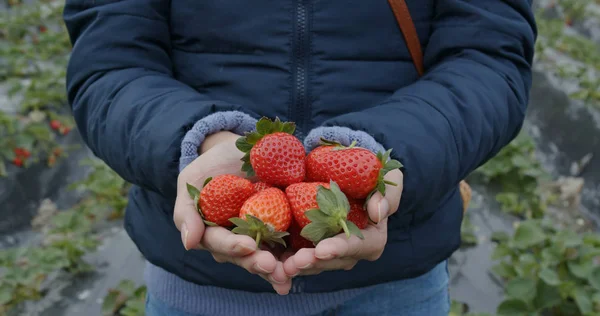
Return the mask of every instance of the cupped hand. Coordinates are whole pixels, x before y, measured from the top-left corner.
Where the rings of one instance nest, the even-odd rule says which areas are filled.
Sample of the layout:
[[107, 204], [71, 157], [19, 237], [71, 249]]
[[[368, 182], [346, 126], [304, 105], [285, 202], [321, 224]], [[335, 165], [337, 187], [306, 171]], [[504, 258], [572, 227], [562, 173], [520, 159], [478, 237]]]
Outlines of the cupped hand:
[[200, 156], [182, 170], [178, 178], [177, 194], [174, 211], [174, 221], [181, 234], [182, 242], [186, 250], [196, 249], [209, 251], [217, 262], [228, 262], [239, 266], [254, 274], [259, 275], [272, 284], [274, 289], [280, 294], [287, 294], [291, 287], [291, 281], [285, 274], [282, 263], [271, 252], [257, 248], [255, 241], [249, 236], [235, 234], [222, 227], [206, 227], [187, 190], [187, 183], [201, 188], [206, 178], [226, 174], [232, 174], [244, 177], [245, 175], [241, 170], [243, 153], [236, 148], [235, 143], [239, 136], [229, 132], [219, 132], [206, 138], [200, 150]]
[[397, 211], [400, 202], [403, 186], [403, 175], [400, 170], [396, 169], [386, 173], [385, 180], [398, 184], [398, 186], [386, 185], [385, 197], [378, 193], [374, 194], [368, 202], [367, 209], [369, 216], [372, 221], [362, 232], [364, 239], [360, 239], [353, 235], [348, 239], [344, 233], [321, 241], [315, 248], [307, 248], [301, 249], [296, 253], [285, 260], [284, 265], [285, 274], [291, 277], [299, 275], [312, 275], [331, 270], [350, 270], [361, 260], [375, 261], [382, 255], [387, 241], [387, 231], [388, 217]]

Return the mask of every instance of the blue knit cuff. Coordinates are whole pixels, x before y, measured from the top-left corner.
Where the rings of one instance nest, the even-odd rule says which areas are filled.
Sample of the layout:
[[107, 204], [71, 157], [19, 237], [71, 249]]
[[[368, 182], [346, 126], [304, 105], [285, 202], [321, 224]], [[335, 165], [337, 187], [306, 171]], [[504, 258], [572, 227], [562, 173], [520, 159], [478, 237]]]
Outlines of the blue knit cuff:
[[325, 139], [338, 142], [345, 146], [350, 145], [353, 141], [357, 142], [357, 146], [370, 150], [374, 153], [383, 152], [385, 151], [384, 147], [380, 144], [370, 135], [362, 131], [358, 131], [345, 127], [331, 126], [333, 127], [319, 127], [312, 130], [307, 136], [304, 141], [305, 148], [310, 152], [316, 147], [319, 146], [321, 137], [325, 138]]
[[257, 120], [254, 118], [244, 113], [236, 111], [226, 111], [222, 112], [217, 112], [209, 115], [196, 122], [190, 130], [185, 135], [181, 144], [181, 153], [179, 165], [179, 171], [183, 170], [186, 166], [198, 157], [198, 149], [201, 145], [207, 136], [220, 131], [230, 131], [239, 135], [244, 135], [244, 133], [254, 130]]

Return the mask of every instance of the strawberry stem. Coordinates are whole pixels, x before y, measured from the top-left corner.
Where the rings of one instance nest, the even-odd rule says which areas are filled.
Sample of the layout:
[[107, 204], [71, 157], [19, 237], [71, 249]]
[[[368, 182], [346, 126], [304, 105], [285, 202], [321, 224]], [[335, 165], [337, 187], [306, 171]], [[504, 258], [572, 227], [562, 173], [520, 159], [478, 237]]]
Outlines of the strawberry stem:
[[339, 224], [340, 224], [342, 228], [345, 233], [347, 238], [350, 238], [350, 231], [348, 227], [345, 219], [341, 218], [339, 220]]
[[258, 231], [256, 237], [256, 242], [257, 248], [260, 247], [261, 241], [261, 233], [262, 232]]
[[391, 181], [385, 180], [384, 179], [384, 183], [388, 185], [397, 186], [398, 186], [398, 184]]

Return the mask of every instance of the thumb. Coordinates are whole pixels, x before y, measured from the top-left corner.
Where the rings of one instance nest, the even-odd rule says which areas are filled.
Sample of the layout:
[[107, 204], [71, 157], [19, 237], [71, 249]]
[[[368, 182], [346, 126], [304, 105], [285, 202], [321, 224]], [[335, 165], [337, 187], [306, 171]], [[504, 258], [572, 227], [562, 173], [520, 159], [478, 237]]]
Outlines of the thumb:
[[181, 238], [184, 248], [188, 250], [196, 247], [200, 242], [204, 233], [205, 225], [200, 215], [197, 210], [193, 200], [188, 196], [183, 196], [179, 194], [176, 199], [174, 211], [174, 221], [176, 226], [181, 233]]
[[368, 203], [367, 207], [367, 211], [371, 220], [376, 223], [380, 223], [383, 220], [389, 215], [390, 209], [388, 200], [384, 197], [378, 191], [372, 195]]

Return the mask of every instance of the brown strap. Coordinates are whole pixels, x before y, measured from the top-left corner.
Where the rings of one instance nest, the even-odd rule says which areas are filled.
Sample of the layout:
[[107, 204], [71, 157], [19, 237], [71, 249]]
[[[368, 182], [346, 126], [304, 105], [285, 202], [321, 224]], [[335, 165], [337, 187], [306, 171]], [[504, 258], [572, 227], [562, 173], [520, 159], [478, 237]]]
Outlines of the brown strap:
[[407, 45], [409, 51], [419, 75], [422, 76], [424, 72], [423, 59], [423, 55], [421, 49], [421, 45], [416, 30], [415, 26], [407, 6], [405, 0], [388, 0]]

